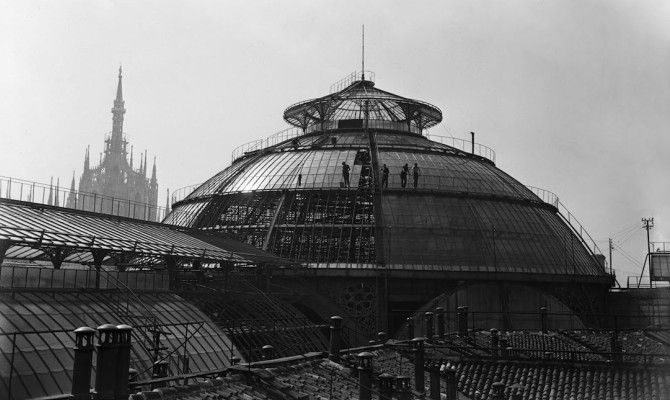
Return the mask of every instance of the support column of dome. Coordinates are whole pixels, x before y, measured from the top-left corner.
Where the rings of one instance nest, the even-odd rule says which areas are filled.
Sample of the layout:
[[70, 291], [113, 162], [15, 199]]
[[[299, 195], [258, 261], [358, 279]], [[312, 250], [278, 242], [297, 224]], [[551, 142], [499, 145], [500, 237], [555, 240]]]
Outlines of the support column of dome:
[[371, 158], [371, 164], [373, 183], [373, 206], [374, 220], [375, 250], [376, 262], [380, 269], [380, 273], [376, 279], [376, 295], [377, 303], [376, 310], [377, 328], [381, 330], [388, 330], [388, 276], [386, 269], [386, 261], [384, 239], [384, 221], [382, 209], [382, 198], [381, 183], [379, 179], [379, 174], [380, 168], [378, 156], [378, 150], [374, 132], [368, 129], [369, 114], [368, 109], [369, 105], [366, 100], [364, 112], [364, 132], [367, 134], [369, 142], [369, 150]]

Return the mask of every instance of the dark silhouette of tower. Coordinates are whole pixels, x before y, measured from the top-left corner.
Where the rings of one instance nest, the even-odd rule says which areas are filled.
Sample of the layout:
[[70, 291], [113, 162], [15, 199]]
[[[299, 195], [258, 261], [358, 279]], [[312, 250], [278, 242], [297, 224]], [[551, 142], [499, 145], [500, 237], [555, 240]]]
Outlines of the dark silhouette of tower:
[[77, 197], [72, 196], [68, 198], [67, 206], [80, 209], [153, 220], [158, 218], [157, 208], [158, 186], [156, 172], [156, 157], [154, 160], [151, 179], [147, 179], [147, 170], [148, 166], [146, 150], [143, 157], [140, 153], [140, 167], [137, 171], [133, 169], [133, 161], [132, 146], [130, 153], [130, 161], [128, 161], [128, 142], [123, 133], [124, 115], [126, 111], [124, 105], [122, 85], [122, 70], [119, 66], [117, 91], [111, 111], [113, 116], [111, 134], [106, 135], [104, 142], [104, 152], [98, 166], [91, 166], [90, 157], [90, 148], [86, 149], [83, 172], [80, 178]]

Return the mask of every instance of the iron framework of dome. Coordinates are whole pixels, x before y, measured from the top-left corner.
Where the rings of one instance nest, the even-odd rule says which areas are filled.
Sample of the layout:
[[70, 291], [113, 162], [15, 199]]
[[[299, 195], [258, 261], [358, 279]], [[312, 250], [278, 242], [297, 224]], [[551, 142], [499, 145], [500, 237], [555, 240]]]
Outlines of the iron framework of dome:
[[[370, 80], [356, 80], [342, 90], [323, 97], [295, 104], [285, 110], [284, 119], [296, 128], [244, 147], [234, 157], [232, 164], [173, 205], [173, 209], [163, 222], [195, 228], [238, 233], [249, 243], [278, 255], [315, 268], [357, 268], [403, 270], [435, 270], [465, 273], [508, 273], [500, 275], [547, 274], [557, 279], [581, 277], [604, 281], [607, 275], [600, 259], [559, 212], [557, 198], [543, 198], [496, 167], [494, 155], [490, 149], [475, 143], [429, 139], [426, 130], [442, 121], [442, 113], [437, 107], [380, 90]], [[351, 166], [349, 187], [344, 183], [343, 162]], [[406, 186], [401, 185], [401, 171], [406, 163], [409, 167]], [[382, 165], [389, 166], [388, 187], [383, 181]], [[416, 163], [420, 170], [415, 189], [412, 168]]]

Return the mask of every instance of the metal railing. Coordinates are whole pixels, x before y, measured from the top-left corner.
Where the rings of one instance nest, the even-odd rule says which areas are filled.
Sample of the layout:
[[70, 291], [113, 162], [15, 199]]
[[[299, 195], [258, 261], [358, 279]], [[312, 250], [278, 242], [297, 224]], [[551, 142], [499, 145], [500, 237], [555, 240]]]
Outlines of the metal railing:
[[[5, 289], [89, 289], [96, 288], [96, 271], [91, 269], [58, 269], [38, 267], [30, 267], [3, 265], [0, 269], [0, 288]], [[145, 291], [158, 292], [170, 290], [168, 273], [132, 271], [125, 272], [115, 271], [106, 271], [100, 274], [99, 289], [125, 289], [137, 291]]]
[[204, 183], [199, 183], [182, 187], [176, 190], [172, 193], [170, 202], [171, 206], [178, 202], [183, 200], [191, 194], [195, 190]]
[[294, 127], [289, 127], [265, 138], [252, 141], [241, 145], [232, 150], [231, 161], [233, 162], [240, 157], [248, 153], [264, 149], [280, 143], [286, 140], [300, 136], [304, 133], [301, 129]]
[[436, 135], [431, 135], [427, 133], [423, 133], [427, 138], [436, 142], [455, 148], [464, 152], [476, 155], [492, 161], [495, 165], [496, 155], [494, 150], [487, 146], [477, 143], [474, 144], [474, 154], [473, 151], [472, 141], [464, 139], [452, 137], [447, 137]]
[[530, 190], [544, 202], [553, 205], [558, 211], [560, 215], [580, 238], [586, 247], [595, 255], [600, 255], [604, 254], [597, 245], [596, 242], [586, 230], [581, 223], [567, 208], [560, 200], [556, 194], [550, 191], [532, 186], [525, 186]]
[[0, 176], [0, 198], [30, 202], [34, 203], [94, 212], [148, 221], [161, 221], [165, 216], [165, 208], [155, 205], [93, 193], [68, 190], [57, 185], [34, 182], [10, 177]]
[[[367, 129], [391, 130], [408, 132], [420, 135], [423, 132], [415, 125], [408, 125], [407, 123], [394, 121], [369, 119], [367, 122]], [[327, 122], [313, 124], [307, 127], [305, 134], [317, 132], [323, 132], [340, 129], [338, 120], [325, 121]], [[361, 127], [355, 128], [360, 130], [364, 126], [361, 122]]]
[[330, 94], [340, 91], [349, 86], [353, 83], [362, 79], [362, 71], [365, 76], [365, 80], [375, 82], [376, 76], [374, 72], [369, 70], [359, 71], [358, 70], [349, 74], [343, 78], [332, 84], [329, 89]]

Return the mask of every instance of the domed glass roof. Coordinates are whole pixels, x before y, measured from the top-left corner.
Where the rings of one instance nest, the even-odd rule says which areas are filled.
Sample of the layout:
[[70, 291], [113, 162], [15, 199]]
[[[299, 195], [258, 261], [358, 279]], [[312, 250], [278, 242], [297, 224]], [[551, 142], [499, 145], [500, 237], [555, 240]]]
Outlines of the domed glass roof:
[[[304, 129], [305, 133], [271, 146], [246, 153], [173, 206], [173, 210], [164, 222], [194, 228], [238, 233], [249, 243], [286, 258], [321, 268], [382, 268], [394, 270], [437, 270], [466, 275], [493, 272], [515, 274], [542, 274], [572, 279], [576, 276], [606, 277], [603, 265], [557, 211], [556, 206], [545, 202], [526, 187], [496, 167], [491, 159], [431, 140], [418, 133], [443, 119], [437, 107], [380, 91], [367, 81], [358, 81], [337, 93], [289, 107], [284, 114], [285, 120]], [[362, 119], [360, 125], [350, 122]]]
[[326, 96], [294, 104], [285, 110], [284, 119], [289, 123], [306, 131], [311, 127], [323, 129], [324, 126], [337, 127], [341, 125], [355, 126], [355, 121], [385, 121], [397, 124], [398, 129], [415, 130], [420, 131], [438, 124], [442, 119], [442, 112], [435, 106], [416, 100], [405, 98], [379, 89], [374, 86], [374, 82], [366, 80], [360, 80], [353, 83], [343, 90]]

